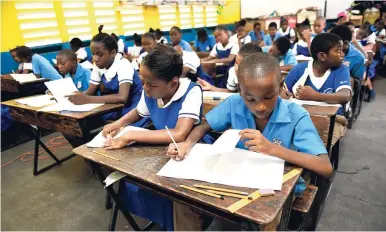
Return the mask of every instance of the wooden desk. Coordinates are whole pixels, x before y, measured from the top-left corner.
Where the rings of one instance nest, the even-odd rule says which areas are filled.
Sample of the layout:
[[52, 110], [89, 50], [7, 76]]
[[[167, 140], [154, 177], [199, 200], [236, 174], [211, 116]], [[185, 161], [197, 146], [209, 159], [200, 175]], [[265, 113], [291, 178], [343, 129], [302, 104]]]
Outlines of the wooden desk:
[[76, 137], [82, 140], [83, 144], [91, 139], [90, 131], [94, 129], [98, 128], [104, 124], [101, 115], [107, 113], [119, 110], [123, 107], [123, 104], [106, 104], [95, 109], [89, 112], [43, 112], [37, 111], [39, 108], [21, 104], [16, 102], [14, 99], [0, 103], [9, 107], [9, 109], [12, 119], [19, 122], [36, 126], [38, 128], [31, 131], [35, 139], [34, 169], [33, 174], [37, 175], [48, 169], [48, 167], [37, 171], [38, 151], [39, 145], [43, 147], [51, 157], [55, 159], [56, 163], [54, 165], [58, 164], [63, 161], [72, 157], [67, 157], [62, 160], [58, 160], [50, 151], [40, 140], [40, 128], [43, 128], [63, 133], [67, 135]]
[[[242, 224], [246, 222], [255, 224], [264, 225], [270, 223], [284, 206], [282, 217], [282, 224], [280, 229], [285, 229], [288, 222], [289, 212], [292, 201], [292, 193], [296, 182], [299, 176], [295, 177], [283, 184], [282, 191], [276, 192], [276, 196], [266, 197], [260, 198], [236, 212], [232, 215], [226, 208], [238, 200], [233, 198], [218, 199], [182, 189], [178, 185], [182, 184], [190, 186], [194, 184], [202, 184], [202, 181], [186, 180], [157, 176], [156, 173], [167, 163], [169, 159], [166, 155], [167, 147], [163, 146], [147, 146], [138, 144], [123, 149], [111, 151], [97, 150], [108, 155], [124, 161], [124, 162], [117, 161], [104, 156], [93, 153], [94, 149], [88, 148], [84, 145], [74, 149], [73, 152], [91, 161], [98, 172], [100, 165], [106, 166], [110, 168], [127, 174], [126, 180], [154, 192], [174, 201], [180, 202], [201, 210], [211, 215], [217, 216], [234, 222]], [[110, 185], [107, 189], [114, 199], [116, 194]], [[235, 187], [233, 188], [242, 191], [253, 192], [254, 190], [246, 188], [239, 188]], [[286, 165], [285, 172], [288, 172], [294, 168]], [[102, 173], [97, 173], [100, 179], [104, 180], [105, 178]], [[205, 185], [221, 186], [223, 185], [205, 183]], [[125, 209], [119, 209], [126, 215]]]
[[45, 87], [44, 82], [49, 81], [48, 79], [41, 79], [31, 82], [23, 83], [21, 84], [14, 79], [12, 77], [10, 74], [6, 74], [1, 76], [1, 91], [3, 91], [13, 93], [24, 94], [24, 96], [32, 95], [33, 94], [37, 94], [38, 90], [40, 90], [40, 93], [43, 87]]

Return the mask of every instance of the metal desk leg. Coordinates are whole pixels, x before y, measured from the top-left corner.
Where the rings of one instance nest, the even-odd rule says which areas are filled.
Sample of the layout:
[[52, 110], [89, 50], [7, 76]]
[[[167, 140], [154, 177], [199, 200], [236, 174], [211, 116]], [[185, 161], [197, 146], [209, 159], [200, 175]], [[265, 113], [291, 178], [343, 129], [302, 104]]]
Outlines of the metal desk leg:
[[332, 117], [331, 115], [330, 122], [328, 137], [327, 144], [326, 149], [327, 147], [327, 152], [329, 155], [330, 156], [331, 147], [332, 139], [333, 134], [334, 130], [336, 115], [333, 115]]

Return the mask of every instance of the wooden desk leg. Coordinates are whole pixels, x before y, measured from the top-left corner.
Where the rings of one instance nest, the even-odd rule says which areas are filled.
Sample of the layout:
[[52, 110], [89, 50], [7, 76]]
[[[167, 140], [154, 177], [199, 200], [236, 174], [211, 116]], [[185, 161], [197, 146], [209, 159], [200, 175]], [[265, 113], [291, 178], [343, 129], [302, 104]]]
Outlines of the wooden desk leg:
[[[57, 165], [59, 165], [64, 161], [69, 159], [75, 156], [75, 154], [72, 154], [60, 160], [52, 153], [40, 139], [41, 133], [39, 126], [36, 131], [33, 130], [36, 130], [31, 128], [30, 132], [35, 138], [34, 156], [33, 169], [33, 175], [36, 176], [44, 172]], [[55, 161], [55, 163], [38, 170], [38, 162], [39, 150], [39, 146], [41, 146]]]
[[290, 217], [292, 206], [294, 195], [295, 188], [294, 187], [292, 191], [289, 195], [284, 204], [282, 209], [282, 213], [280, 223], [277, 229], [279, 231], [286, 231], [287, 229]]

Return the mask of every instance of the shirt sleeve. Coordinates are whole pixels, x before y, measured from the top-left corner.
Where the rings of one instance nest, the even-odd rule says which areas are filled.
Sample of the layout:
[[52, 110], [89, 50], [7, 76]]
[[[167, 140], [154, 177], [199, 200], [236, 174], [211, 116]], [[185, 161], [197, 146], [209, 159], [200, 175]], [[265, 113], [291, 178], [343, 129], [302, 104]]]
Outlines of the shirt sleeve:
[[293, 138], [293, 144], [297, 151], [311, 155], [315, 155], [328, 154], [325, 147], [312, 121], [308, 113], [304, 113], [304, 114], [299, 120], [295, 127]]
[[212, 130], [217, 131], [225, 131], [225, 130], [230, 128], [231, 126], [231, 116], [230, 118], [231, 112], [230, 113], [231, 107], [231, 101], [232, 97], [229, 97], [214, 108], [205, 115], [205, 118]]
[[[292, 49], [292, 53], [296, 56], [297, 54], [297, 48], [298, 44], [297, 41], [294, 45], [294, 47]], [[295, 57], [295, 58], [296, 58], [296, 57]]]
[[227, 73], [229, 73], [227, 81], [227, 89], [231, 91], [236, 91], [237, 89], [237, 83], [236, 81], [237, 77], [233, 66], [232, 68], [228, 70], [230, 71]]
[[94, 65], [93, 69], [91, 73], [90, 79], [90, 83], [96, 85], [100, 85], [101, 81], [101, 76], [99, 72], [99, 68]]
[[117, 73], [118, 75], [118, 79], [119, 85], [123, 84], [124, 83], [128, 83], [132, 84], [133, 82], [134, 69], [130, 63], [127, 59], [123, 59], [121, 60], [120, 60], [118, 69]]
[[190, 118], [195, 119], [195, 124], [199, 124], [201, 121], [200, 115], [203, 98], [201, 89], [199, 86], [195, 86], [190, 90], [181, 106], [181, 111], [180, 109], [178, 118]]
[[385, 36], [386, 32], [385, 34], [385, 29], [382, 29], [380, 33], [379, 32], [379, 36]]
[[251, 38], [248, 34], [245, 38], [244, 44], [250, 43], [251, 42]]
[[189, 43], [185, 41], [181, 44], [183, 44], [183, 50], [192, 52], [192, 49]]
[[200, 64], [200, 60], [196, 54], [195, 52], [184, 52], [183, 55], [183, 66], [186, 67], [190, 68], [193, 73], [196, 73], [198, 68]]
[[77, 51], [77, 58], [83, 60], [87, 58], [87, 51], [86, 53], [85, 49], [81, 48]]
[[22, 63], [24, 64], [20, 64], [22, 65], [22, 69], [24, 70], [29, 69], [27, 70], [32, 70], [33, 69], [32, 66], [33, 68], [32, 63]]
[[41, 73], [40, 65], [40, 61], [38, 60], [36, 60], [32, 62], [32, 70], [34, 74], [40, 75]]
[[290, 33], [290, 37], [291, 37], [295, 36], [295, 32], [293, 28], [290, 28], [289, 35]]
[[334, 87], [335, 92], [337, 92], [342, 89], [348, 89], [351, 91], [350, 75], [349, 70], [345, 65], [340, 65], [342, 66], [338, 69], [334, 79], [334, 84], [333, 89]]
[[210, 56], [214, 57], [218, 57], [217, 56], [216, 44], [212, 49], [211, 53], [210, 51]]
[[288, 74], [285, 79], [285, 82], [287, 86], [289, 92], [290, 91], [292, 94], [292, 89], [301, 76], [302, 75], [299, 64], [297, 65], [291, 69], [291, 70]]
[[138, 113], [141, 117], [150, 117], [150, 113], [145, 101], [144, 91], [142, 91], [142, 94], [139, 102], [138, 103], [136, 108]]
[[288, 52], [284, 60], [284, 65], [296, 65], [298, 63], [296, 59], [296, 57], [292, 52]]
[[239, 45], [238, 44], [234, 44], [231, 50], [230, 54], [234, 55], [238, 56], [237, 55], [239, 51]]
[[124, 42], [121, 40], [119, 40], [118, 43], [118, 52], [120, 53], [124, 53]]
[[356, 63], [352, 69], [351, 74], [350, 72], [351, 77], [358, 79], [362, 79], [362, 78], [364, 75], [365, 70], [364, 65], [364, 59], [360, 59], [360, 62]]
[[375, 41], [376, 37], [375, 33], [372, 33], [367, 39], [367, 40], [366, 44], [370, 44], [371, 43], [375, 44]]

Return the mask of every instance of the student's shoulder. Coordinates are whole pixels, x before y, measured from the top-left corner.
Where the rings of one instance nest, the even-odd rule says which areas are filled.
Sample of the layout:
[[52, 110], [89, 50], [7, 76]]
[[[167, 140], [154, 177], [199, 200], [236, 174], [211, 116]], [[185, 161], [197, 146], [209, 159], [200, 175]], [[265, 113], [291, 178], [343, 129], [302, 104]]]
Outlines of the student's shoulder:
[[293, 70], [298, 72], [303, 71], [307, 68], [308, 64], [308, 62], [303, 62], [299, 63], [293, 67], [291, 71]]
[[331, 70], [331, 75], [338, 75], [345, 72], [349, 73], [349, 69], [343, 62], [342, 64], [335, 68]]
[[225, 101], [229, 102], [231, 104], [229, 105], [236, 106], [240, 106], [245, 105], [245, 104], [243, 99], [239, 93], [235, 93], [228, 97]]
[[305, 108], [298, 104], [291, 101], [285, 99], [281, 99], [283, 104], [287, 107], [289, 116], [291, 120], [291, 122], [296, 122], [300, 120], [303, 117], [309, 114], [307, 110]]

